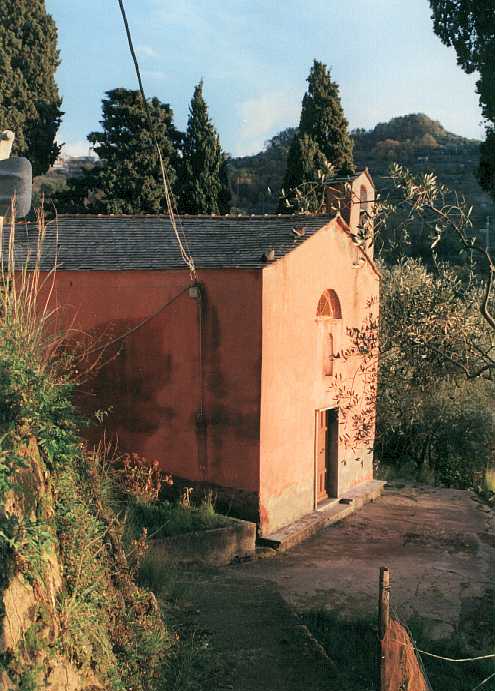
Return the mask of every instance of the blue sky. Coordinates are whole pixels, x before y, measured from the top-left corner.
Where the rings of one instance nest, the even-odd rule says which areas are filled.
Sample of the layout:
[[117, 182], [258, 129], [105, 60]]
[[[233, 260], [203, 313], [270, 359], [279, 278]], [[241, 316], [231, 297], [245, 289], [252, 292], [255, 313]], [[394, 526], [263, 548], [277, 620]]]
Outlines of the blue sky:
[[[225, 150], [235, 156], [258, 152], [270, 136], [287, 126], [297, 124], [308, 72], [314, 57], [326, 63], [340, 86], [342, 102], [351, 127], [369, 128], [392, 117], [420, 111], [440, 121], [448, 130], [469, 137], [482, 138], [481, 119], [475, 87], [476, 75], [466, 75], [456, 64], [455, 50], [445, 47], [433, 33], [428, 0], [164, 0], [126, 0], [126, 6], [148, 96], [156, 96], [173, 107], [177, 127], [185, 128], [188, 106], [195, 84], [203, 77], [205, 96]], [[57, 22], [62, 63], [57, 74], [65, 115], [58, 139], [67, 143], [67, 153], [78, 154], [87, 152], [86, 134], [98, 128], [104, 91], [117, 87], [136, 88], [136, 81], [116, 0], [46, 0], [47, 8]]]

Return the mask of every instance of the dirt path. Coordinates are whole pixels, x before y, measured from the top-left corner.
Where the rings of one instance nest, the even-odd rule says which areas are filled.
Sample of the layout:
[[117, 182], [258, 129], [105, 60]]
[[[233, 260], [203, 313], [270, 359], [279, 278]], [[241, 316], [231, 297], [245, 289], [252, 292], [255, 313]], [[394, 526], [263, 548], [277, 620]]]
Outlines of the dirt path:
[[208, 647], [208, 662], [202, 675], [195, 671], [195, 677], [202, 676], [192, 688], [199, 688], [203, 691], [220, 691], [224, 689], [239, 691], [302, 691], [307, 688], [316, 691], [329, 691], [328, 678], [333, 672], [333, 668], [307, 630], [280, 595], [275, 585], [259, 579], [239, 578], [237, 574], [224, 569], [217, 571], [187, 571], [178, 576], [177, 584], [186, 595], [187, 609], [190, 615], [189, 625], [194, 628], [197, 636], [205, 637]]

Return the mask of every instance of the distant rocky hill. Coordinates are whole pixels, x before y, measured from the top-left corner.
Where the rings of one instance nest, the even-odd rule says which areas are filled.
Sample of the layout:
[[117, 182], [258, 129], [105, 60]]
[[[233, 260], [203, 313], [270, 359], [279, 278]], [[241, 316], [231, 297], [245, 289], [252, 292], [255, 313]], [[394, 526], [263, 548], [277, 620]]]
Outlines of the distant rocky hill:
[[[355, 144], [354, 155], [357, 169], [368, 167], [378, 187], [382, 187], [390, 164], [395, 161], [407, 167], [415, 173], [434, 172], [442, 183], [464, 194], [468, 202], [473, 205], [473, 221], [476, 228], [485, 227], [487, 216], [494, 216], [494, 206], [489, 196], [481, 190], [475, 176], [479, 160], [479, 141], [469, 139], [450, 133], [438, 122], [423, 114], [412, 114], [394, 118], [386, 123], [380, 123], [371, 130], [357, 129], [352, 132]], [[265, 150], [255, 155], [230, 159], [230, 177], [234, 209], [246, 213], [268, 213], [276, 210], [286, 164], [287, 153], [296, 128], [287, 128], [267, 142]]]

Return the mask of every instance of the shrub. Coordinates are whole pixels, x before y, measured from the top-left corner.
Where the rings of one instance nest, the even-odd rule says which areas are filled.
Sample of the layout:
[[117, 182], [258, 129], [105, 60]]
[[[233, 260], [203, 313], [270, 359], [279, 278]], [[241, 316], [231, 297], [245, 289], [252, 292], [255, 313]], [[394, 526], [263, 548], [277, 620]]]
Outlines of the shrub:
[[[48, 656], [61, 655], [75, 664], [82, 673], [95, 674], [105, 689], [147, 691], [159, 688], [170, 639], [153, 594], [136, 585], [122, 538], [125, 527], [111, 500], [118, 495], [101, 452], [87, 453], [78, 435], [79, 420], [71, 400], [75, 385], [73, 359], [54, 331], [50, 306], [52, 272], [44, 277], [39, 269], [45, 220], [39, 215], [40, 245], [37, 255], [18, 270], [15, 265], [13, 223], [8, 256], [1, 255], [0, 298], [0, 537], [1, 572], [0, 587], [5, 587], [14, 570], [22, 572], [42, 593], [50, 564], [46, 561], [47, 545], [55, 546], [63, 578], [51, 616], [50, 635], [38, 635], [38, 642]], [[6, 494], [15, 487], [18, 473], [29, 468], [30, 459], [20, 452], [34, 438], [41, 453], [36, 462], [48, 488], [45, 497], [36, 499], [37, 507], [44, 501], [44, 510], [32, 515], [8, 517], [3, 506]], [[39, 674], [35, 657], [28, 654], [25, 641], [18, 650], [3, 658], [2, 667], [19, 688], [34, 688]], [[37, 627], [45, 615], [40, 604], [33, 626]]]
[[381, 350], [377, 410], [376, 456], [380, 463], [413, 473], [417, 478], [459, 488], [475, 487], [486, 469], [492, 463], [494, 443], [493, 439], [495, 388], [491, 380], [482, 376], [470, 377], [466, 372], [477, 372], [479, 353], [491, 353], [493, 337], [479, 313], [478, 289], [462, 281], [453, 269], [439, 264], [436, 274], [429, 273], [420, 261], [408, 260], [383, 271], [381, 305], [380, 346]]

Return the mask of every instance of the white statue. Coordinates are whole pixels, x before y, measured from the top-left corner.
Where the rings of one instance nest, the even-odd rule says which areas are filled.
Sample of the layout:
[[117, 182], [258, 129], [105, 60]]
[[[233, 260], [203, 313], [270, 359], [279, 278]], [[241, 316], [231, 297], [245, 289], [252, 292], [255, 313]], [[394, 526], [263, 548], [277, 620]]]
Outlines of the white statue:
[[9, 158], [14, 140], [16, 135], [10, 130], [6, 130], [0, 133], [0, 160], [5, 160]]

